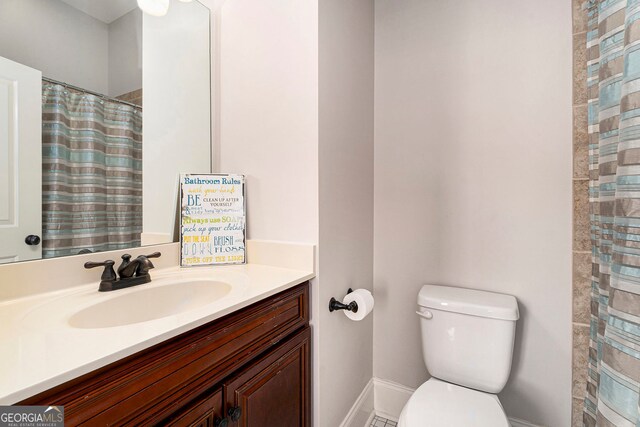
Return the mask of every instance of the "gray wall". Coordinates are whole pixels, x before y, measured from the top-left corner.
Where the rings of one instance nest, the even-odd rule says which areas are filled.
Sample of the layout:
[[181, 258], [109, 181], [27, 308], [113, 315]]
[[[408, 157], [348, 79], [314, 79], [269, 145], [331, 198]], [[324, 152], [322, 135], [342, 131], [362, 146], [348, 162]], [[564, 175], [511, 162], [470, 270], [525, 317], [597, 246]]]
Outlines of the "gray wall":
[[108, 25], [58, 0], [1, 0], [0, 5], [0, 56], [4, 57], [42, 71], [43, 76], [68, 83], [89, 90], [112, 96], [118, 96], [142, 87], [141, 27], [142, 21], [142, 12], [137, 8]]
[[247, 174], [248, 209], [255, 214], [248, 216], [248, 238], [312, 242], [318, 245], [317, 278], [312, 283], [312, 307], [314, 391], [314, 425], [321, 427], [338, 426], [372, 375], [373, 316], [361, 322], [351, 322], [341, 313], [328, 313], [327, 304], [330, 296], [343, 297], [349, 286], [372, 288], [373, 255], [373, 1], [234, 0], [223, 4], [220, 20], [220, 170]]
[[[142, 88], [142, 11], [137, 8], [109, 24], [109, 46], [108, 50], [109, 70], [108, 76], [109, 80], [109, 95], [115, 97]], [[168, 14], [167, 20], [171, 19], [172, 14]]]
[[108, 93], [108, 25], [60, 1], [48, 0], [1, 0], [0, 5], [0, 56], [4, 57], [42, 71], [43, 76], [70, 83], [77, 86], [104, 94]]
[[304, 242], [317, 242], [318, 230], [318, 65], [317, 3], [313, 1], [285, 0], [234, 0], [225, 2], [220, 11], [220, 89], [216, 95], [220, 97], [220, 171], [246, 173], [249, 209], [260, 214], [247, 216], [249, 238], [285, 240]]
[[[210, 12], [198, 2], [185, 3], [174, 1], [167, 16], [155, 17], [147, 14], [143, 15], [143, 113], [143, 157], [144, 161], [143, 188], [143, 244], [172, 242], [176, 220], [176, 203], [179, 199], [178, 177], [180, 173], [207, 173], [211, 170], [209, 153], [210, 153], [211, 130], [209, 118], [211, 114], [210, 57]], [[201, 153], [197, 157], [192, 153]]]
[[374, 376], [415, 387], [428, 378], [421, 354], [418, 320], [415, 314], [417, 291], [427, 283], [491, 290], [516, 295], [521, 311], [511, 380], [500, 397], [509, 415], [549, 426], [570, 426], [571, 368], [571, 107], [571, 3], [548, 0], [529, 2], [506, 0], [443, 2], [416, 0], [376, 0], [375, 214], [374, 270], [376, 303], [374, 322]]
[[350, 321], [341, 312], [329, 313], [326, 304], [332, 296], [342, 299], [349, 287], [373, 289], [373, 128], [374, 78], [374, 5], [372, 0], [320, 0], [319, 5], [319, 202], [320, 218], [319, 255], [319, 276], [320, 332], [318, 341], [320, 372], [320, 426], [334, 427], [339, 425], [373, 374], [373, 313], [361, 322]]
[[[219, 128], [218, 171], [245, 174], [247, 181], [247, 210], [253, 214], [248, 215], [247, 234], [250, 239], [291, 241], [318, 244], [319, 227], [318, 192], [318, 9], [316, 1], [284, 0], [234, 0], [224, 2], [218, 18], [219, 40], [219, 90], [213, 94], [218, 97]], [[313, 374], [314, 426], [321, 427], [318, 411], [322, 385], [318, 376], [318, 345], [313, 345]], [[319, 304], [318, 294], [320, 285], [317, 279], [312, 281], [311, 290], [313, 343], [318, 343], [320, 326], [318, 316]]]

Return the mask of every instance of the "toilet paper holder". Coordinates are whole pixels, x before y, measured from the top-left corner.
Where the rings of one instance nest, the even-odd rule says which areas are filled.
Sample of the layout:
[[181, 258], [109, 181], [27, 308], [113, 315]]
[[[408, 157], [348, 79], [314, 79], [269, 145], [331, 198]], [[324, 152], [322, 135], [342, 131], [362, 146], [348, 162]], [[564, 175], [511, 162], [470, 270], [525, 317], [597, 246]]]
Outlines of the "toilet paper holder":
[[[354, 301], [348, 304], [345, 304], [339, 301], [332, 297], [329, 303], [329, 311], [332, 312], [338, 310], [344, 310], [351, 311], [355, 313], [358, 311], [358, 304]], [[354, 289], [349, 288], [346, 294], [352, 293]]]

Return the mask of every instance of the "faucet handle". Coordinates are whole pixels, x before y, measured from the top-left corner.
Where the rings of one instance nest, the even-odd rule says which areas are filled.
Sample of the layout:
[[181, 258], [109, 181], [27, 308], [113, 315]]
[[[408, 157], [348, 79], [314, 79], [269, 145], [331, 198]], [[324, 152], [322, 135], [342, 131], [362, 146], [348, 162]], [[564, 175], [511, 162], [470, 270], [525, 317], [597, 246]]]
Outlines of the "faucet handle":
[[109, 267], [107, 266], [112, 266], [116, 263], [112, 260], [107, 260], [103, 262], [93, 262], [89, 261], [84, 264], [84, 267], [88, 269], [95, 268], [95, 267], [104, 266]]
[[159, 258], [161, 256], [161, 252], [155, 252], [149, 255], [143, 255], [143, 257], [148, 258]]
[[113, 267], [115, 263], [113, 260], [107, 260], [103, 262], [86, 262], [83, 266], [87, 269], [103, 266], [105, 267], [101, 277], [101, 281], [114, 281], [117, 277]]
[[145, 276], [149, 274], [150, 269], [154, 268], [153, 263], [147, 258], [157, 258], [161, 256], [161, 252], [155, 252], [149, 255], [141, 255], [136, 258], [138, 262], [135, 273], [136, 277]]

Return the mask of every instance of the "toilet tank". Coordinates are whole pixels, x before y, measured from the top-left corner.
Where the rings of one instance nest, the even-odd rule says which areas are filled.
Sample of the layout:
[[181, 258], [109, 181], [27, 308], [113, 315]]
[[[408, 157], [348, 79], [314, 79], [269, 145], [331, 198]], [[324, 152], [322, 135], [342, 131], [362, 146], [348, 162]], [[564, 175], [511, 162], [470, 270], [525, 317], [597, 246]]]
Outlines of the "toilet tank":
[[516, 322], [519, 317], [517, 302], [514, 296], [469, 289], [431, 285], [424, 285], [418, 296], [418, 312], [421, 329], [423, 354], [426, 366], [431, 376], [452, 383], [491, 393], [498, 393], [504, 388], [510, 373], [512, 360]]

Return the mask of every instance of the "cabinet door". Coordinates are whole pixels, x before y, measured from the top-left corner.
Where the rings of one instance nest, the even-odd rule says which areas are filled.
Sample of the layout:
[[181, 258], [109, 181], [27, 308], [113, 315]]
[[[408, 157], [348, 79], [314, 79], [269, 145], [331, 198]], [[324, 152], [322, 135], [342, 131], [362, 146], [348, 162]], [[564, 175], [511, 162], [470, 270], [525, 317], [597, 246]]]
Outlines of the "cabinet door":
[[223, 384], [227, 412], [233, 427], [306, 427], [311, 425], [310, 416], [310, 329], [308, 326], [272, 350], [229, 380]]
[[199, 398], [187, 405], [176, 414], [161, 424], [165, 426], [178, 427], [223, 427], [227, 425], [226, 419], [223, 414], [223, 408], [222, 389], [218, 389]]

